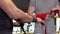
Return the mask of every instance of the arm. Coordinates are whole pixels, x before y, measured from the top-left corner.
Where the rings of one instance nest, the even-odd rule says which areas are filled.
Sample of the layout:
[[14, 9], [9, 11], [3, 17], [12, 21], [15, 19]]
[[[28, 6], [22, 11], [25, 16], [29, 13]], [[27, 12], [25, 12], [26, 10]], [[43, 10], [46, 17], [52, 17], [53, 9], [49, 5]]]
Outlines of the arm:
[[[17, 8], [11, 0], [0, 0], [0, 9], [1, 7], [4, 11], [10, 18], [15, 19], [19, 19], [25, 22], [29, 22], [32, 21], [32, 17], [28, 15], [27, 15], [21, 10]], [[2, 1], [3, 1], [3, 2], [2, 3]]]

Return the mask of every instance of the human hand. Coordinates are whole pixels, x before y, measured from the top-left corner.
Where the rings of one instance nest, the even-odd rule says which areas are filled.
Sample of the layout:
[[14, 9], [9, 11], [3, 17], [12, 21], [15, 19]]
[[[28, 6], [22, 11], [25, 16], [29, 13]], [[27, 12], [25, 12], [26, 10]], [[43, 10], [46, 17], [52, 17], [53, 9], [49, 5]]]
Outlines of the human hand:
[[51, 10], [54, 11], [60, 16], [60, 6], [56, 6], [56, 7]]
[[37, 18], [37, 22], [42, 24], [45, 25], [46, 25], [44, 20], [40, 19], [42, 18]]
[[19, 22], [15, 22], [15, 23], [12, 24], [18, 26], [21, 24]]
[[48, 13], [45, 18], [46, 21], [50, 15]]
[[52, 11], [59, 10], [60, 10], [60, 6], [57, 6], [53, 8]]

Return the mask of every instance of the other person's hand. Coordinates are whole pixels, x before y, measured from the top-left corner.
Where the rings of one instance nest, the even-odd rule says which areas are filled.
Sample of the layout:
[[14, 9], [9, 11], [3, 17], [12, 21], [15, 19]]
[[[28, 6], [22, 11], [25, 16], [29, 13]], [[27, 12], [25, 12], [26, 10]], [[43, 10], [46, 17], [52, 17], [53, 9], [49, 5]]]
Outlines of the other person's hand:
[[60, 6], [57, 6], [53, 8], [52, 11], [59, 10], [60, 10]]
[[37, 18], [37, 22], [42, 24], [45, 25], [46, 25], [45, 21], [40, 18]]

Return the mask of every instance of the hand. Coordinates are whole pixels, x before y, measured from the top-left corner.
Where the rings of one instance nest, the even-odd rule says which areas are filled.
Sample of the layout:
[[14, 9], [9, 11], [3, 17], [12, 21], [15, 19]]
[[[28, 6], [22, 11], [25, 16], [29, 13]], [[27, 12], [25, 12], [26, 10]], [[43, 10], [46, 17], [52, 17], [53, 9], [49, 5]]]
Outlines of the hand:
[[48, 13], [45, 19], [46, 21], [50, 15]]
[[53, 8], [52, 11], [56, 10], [60, 10], [60, 6], [57, 6]]
[[21, 24], [19, 22], [15, 22], [15, 23], [12, 24], [18, 26]]
[[37, 22], [39, 23], [43, 23], [41, 24], [45, 25], [45, 21], [40, 18], [37, 18]]
[[60, 17], [60, 6], [57, 6], [51, 10], [53, 11], [58, 10], [57, 12], [59, 15]]

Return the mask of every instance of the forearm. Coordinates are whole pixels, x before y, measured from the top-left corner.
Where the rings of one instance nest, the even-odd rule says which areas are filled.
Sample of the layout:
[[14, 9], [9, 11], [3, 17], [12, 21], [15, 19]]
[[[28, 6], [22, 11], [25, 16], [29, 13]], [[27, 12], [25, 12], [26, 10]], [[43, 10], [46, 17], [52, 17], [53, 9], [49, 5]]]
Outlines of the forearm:
[[[20, 18], [22, 16], [21, 21], [23, 21], [23, 22], [31, 22], [33, 20], [33, 17], [23, 12], [20, 12], [20, 15], [18, 14]], [[19, 12], [18, 12], [19, 13]], [[21, 15], [21, 16], [20, 15]]]
[[[20, 19], [25, 22], [32, 21], [32, 17], [28, 15], [26, 15], [23, 11], [19, 9], [10, 1], [8, 3], [8, 0], [7, 1], [3, 0], [3, 1], [3, 4], [1, 1], [2, 1], [2, 0], [0, 1], [1, 3], [0, 2], [0, 6], [9, 17], [13, 19]], [[25, 18], [26, 21], [24, 21]]]

